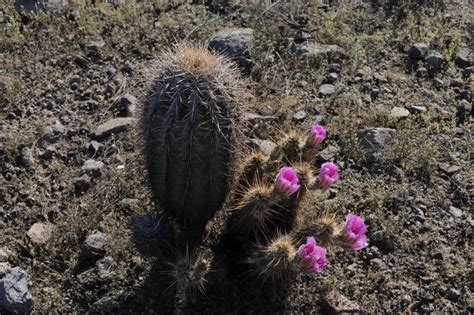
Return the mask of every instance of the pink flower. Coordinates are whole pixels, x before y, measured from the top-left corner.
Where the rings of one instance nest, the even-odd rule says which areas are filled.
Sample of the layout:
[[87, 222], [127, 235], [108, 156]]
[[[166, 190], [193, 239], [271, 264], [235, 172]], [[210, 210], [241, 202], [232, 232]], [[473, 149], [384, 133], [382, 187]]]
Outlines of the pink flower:
[[331, 162], [327, 162], [323, 164], [322, 164], [320, 172], [318, 176], [318, 182], [320, 187], [324, 189], [328, 188], [330, 186], [339, 180], [339, 167], [335, 164]]
[[297, 255], [300, 260], [305, 267], [309, 272], [314, 272], [318, 273], [322, 271], [322, 268], [328, 264], [328, 261], [326, 257], [327, 249], [316, 245], [316, 241], [314, 237], [308, 237], [306, 244], [302, 245], [298, 250]]
[[318, 146], [326, 137], [326, 131], [324, 127], [318, 124], [316, 124], [311, 127], [309, 135], [307, 140], [308, 144], [314, 147]]
[[366, 235], [367, 229], [362, 218], [358, 216], [350, 213], [347, 217], [346, 222], [343, 233], [343, 237], [345, 241], [347, 248], [353, 250], [359, 250], [364, 248], [368, 246], [368, 243]]
[[275, 184], [275, 189], [280, 193], [288, 197], [297, 192], [300, 187], [298, 183], [299, 181], [298, 177], [295, 171], [292, 167], [282, 167], [276, 177]]

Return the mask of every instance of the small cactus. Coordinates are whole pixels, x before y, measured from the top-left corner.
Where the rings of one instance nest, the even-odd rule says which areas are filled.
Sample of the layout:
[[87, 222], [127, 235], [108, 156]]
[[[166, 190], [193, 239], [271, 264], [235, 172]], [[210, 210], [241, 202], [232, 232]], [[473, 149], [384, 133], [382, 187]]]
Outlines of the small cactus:
[[206, 223], [222, 205], [232, 184], [235, 160], [235, 152], [239, 144], [239, 114], [243, 95], [247, 95], [232, 63], [225, 58], [198, 46], [187, 44], [181, 44], [161, 56], [146, 74], [150, 83], [145, 92], [141, 122], [141, 126], [144, 139], [144, 153], [146, 158], [150, 180], [154, 194], [159, 204], [167, 214], [186, 230], [193, 230], [200, 234]]

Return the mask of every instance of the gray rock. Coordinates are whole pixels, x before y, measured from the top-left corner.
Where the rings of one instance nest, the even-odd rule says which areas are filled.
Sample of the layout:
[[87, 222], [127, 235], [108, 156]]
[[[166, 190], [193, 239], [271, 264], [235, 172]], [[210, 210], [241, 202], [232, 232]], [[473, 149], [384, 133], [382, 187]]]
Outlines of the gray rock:
[[402, 107], [393, 107], [390, 113], [390, 116], [394, 118], [404, 118], [409, 116], [410, 114], [410, 112], [406, 109]]
[[0, 278], [2, 278], [7, 272], [11, 267], [9, 263], [7, 262], [0, 262]]
[[317, 154], [317, 158], [322, 160], [324, 161], [328, 161], [332, 160], [339, 154], [340, 150], [340, 148], [335, 146], [331, 146], [331, 145], [321, 151]]
[[105, 251], [105, 247], [107, 243], [107, 235], [104, 233], [97, 231], [95, 231], [95, 232], [89, 235], [86, 239], [84, 244], [86, 249], [92, 253], [102, 253]]
[[417, 60], [421, 60], [425, 58], [427, 56], [429, 48], [427, 44], [425, 43], [419, 42], [412, 45], [408, 48], [408, 54], [411, 59]]
[[0, 308], [7, 312], [24, 314], [30, 311], [33, 305], [33, 299], [27, 287], [28, 275], [25, 271], [18, 267], [14, 267], [7, 270], [4, 277], [0, 279]]
[[27, 147], [23, 147], [20, 151], [20, 161], [22, 165], [29, 169], [32, 169], [34, 164], [34, 161], [31, 149]]
[[135, 120], [129, 117], [123, 117], [119, 118], [115, 118], [108, 121], [98, 126], [93, 136], [98, 141], [104, 140], [111, 136], [111, 135], [120, 133], [125, 131], [133, 124]]
[[48, 145], [45, 150], [40, 152], [39, 155], [40, 158], [44, 160], [48, 160], [52, 158], [57, 152], [57, 151], [54, 145]]
[[124, 94], [126, 95], [122, 96], [116, 104], [116, 107], [119, 112], [121, 116], [133, 116], [135, 112], [136, 108], [137, 99], [132, 95], [130, 94]]
[[293, 120], [301, 122], [301, 121], [305, 121], [304, 120], [307, 116], [308, 115], [306, 111], [304, 110], [300, 110], [296, 112], [293, 116]]
[[4, 247], [3, 247], [1, 248], [0, 249], [0, 262], [4, 262], [8, 261], [8, 258], [12, 255], [11, 251]]
[[55, 121], [57, 122], [53, 125], [48, 126], [44, 128], [43, 132], [42, 139], [50, 143], [53, 143], [57, 141], [61, 136], [65, 134], [67, 130], [66, 129], [59, 121]]
[[40, 245], [45, 244], [51, 237], [53, 229], [53, 227], [51, 224], [37, 223], [36, 223], [31, 226], [32, 227], [28, 230], [27, 235], [34, 244]]
[[110, 297], [104, 297], [93, 303], [93, 307], [99, 312], [102, 314], [105, 314], [110, 313], [116, 311], [119, 307], [119, 303], [112, 298]]
[[228, 56], [233, 60], [241, 67], [247, 70], [251, 69], [253, 65], [252, 57], [254, 48], [254, 37], [253, 30], [249, 28], [231, 28], [229, 29], [224, 29], [213, 35], [208, 44], [209, 48], [222, 53]]
[[328, 74], [325, 77], [325, 83], [327, 83], [331, 84], [335, 82], [338, 78], [338, 74], [334, 72], [332, 72]]
[[104, 276], [112, 272], [114, 262], [112, 257], [111, 257], [108, 256], [98, 260], [96, 263], [96, 267], [100, 275]]
[[426, 58], [426, 61], [428, 65], [431, 69], [438, 70], [440, 69], [443, 64], [444, 60], [444, 58], [442, 54], [440, 52], [436, 51], [432, 51]]
[[439, 163], [438, 166], [440, 170], [444, 172], [444, 173], [448, 175], [452, 175], [459, 171], [461, 169], [460, 167], [455, 165], [451, 165], [447, 163]]
[[347, 53], [344, 49], [339, 46], [335, 45], [328, 45], [314, 42], [312, 43], [307, 43], [297, 48], [296, 53], [297, 57], [301, 59], [306, 60], [318, 62], [322, 59], [327, 59], [333, 61], [338, 61], [343, 59], [347, 57]]
[[45, 10], [49, 11], [56, 10], [64, 8], [69, 5], [67, 0], [15, 0], [15, 8], [19, 11], [31, 11], [35, 12], [39, 10]]
[[463, 217], [463, 211], [461, 209], [451, 206], [449, 207], [449, 211], [454, 217], [459, 218]]
[[416, 113], [420, 114], [425, 113], [427, 112], [427, 108], [424, 106], [416, 106], [414, 105], [410, 107], [410, 108], [413, 113]]
[[443, 80], [439, 79], [440, 78], [435, 78], [433, 81], [433, 86], [434, 84], [435, 88], [439, 89], [443, 87], [444, 85], [444, 84]]
[[427, 69], [425, 67], [421, 67], [416, 70], [416, 76], [419, 77], [426, 77], [428, 73]]
[[86, 161], [82, 167], [82, 171], [85, 173], [94, 177], [100, 177], [102, 173], [102, 171], [105, 166], [104, 162], [93, 160], [94, 159], [90, 159]]
[[320, 86], [319, 91], [319, 96], [322, 97], [326, 97], [330, 96], [335, 93], [335, 86], [331, 84], [324, 84]]
[[456, 65], [463, 68], [471, 66], [472, 60], [471, 61], [472, 55], [471, 57], [472, 53], [470, 49], [466, 47], [461, 47], [463, 48], [460, 48], [456, 55], [455, 62]]
[[463, 72], [463, 77], [467, 78], [471, 77], [469, 76], [474, 73], [474, 66], [470, 66], [470, 67], [465, 68]]
[[360, 306], [355, 302], [351, 301], [341, 293], [335, 289], [334, 289], [325, 296], [322, 300], [322, 306], [324, 310], [331, 314], [359, 314], [364, 313]]
[[253, 138], [248, 141], [247, 145], [253, 149], [262, 151], [264, 154], [269, 155], [273, 152], [277, 145], [271, 141], [254, 138]]
[[89, 155], [89, 156], [93, 156], [98, 155], [102, 147], [102, 144], [94, 140], [86, 144], [86, 149]]
[[369, 161], [379, 161], [382, 156], [391, 145], [394, 141], [397, 135], [397, 131], [395, 129], [385, 128], [368, 128], [366, 129], [361, 129], [357, 131], [357, 137], [362, 148], [366, 159]]

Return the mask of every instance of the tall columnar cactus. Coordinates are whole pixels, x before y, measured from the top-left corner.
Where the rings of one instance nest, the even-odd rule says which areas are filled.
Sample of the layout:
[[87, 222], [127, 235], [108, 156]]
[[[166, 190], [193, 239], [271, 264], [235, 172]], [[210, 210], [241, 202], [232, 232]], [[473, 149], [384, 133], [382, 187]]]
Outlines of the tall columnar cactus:
[[153, 192], [161, 208], [180, 225], [186, 230], [200, 233], [209, 219], [220, 209], [232, 184], [235, 160], [235, 150], [238, 145], [240, 106], [246, 94], [244, 90], [245, 86], [239, 78], [233, 64], [226, 59], [203, 48], [189, 44], [181, 44], [160, 56], [151, 68], [146, 74], [149, 84], [145, 89], [141, 124], [144, 140], [144, 151]]

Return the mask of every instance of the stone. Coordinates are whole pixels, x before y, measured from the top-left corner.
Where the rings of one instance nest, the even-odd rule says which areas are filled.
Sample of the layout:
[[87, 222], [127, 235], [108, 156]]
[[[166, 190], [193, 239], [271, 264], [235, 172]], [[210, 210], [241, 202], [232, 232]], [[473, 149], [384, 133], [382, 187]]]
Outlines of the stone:
[[328, 74], [325, 77], [325, 83], [331, 84], [335, 82], [338, 78], [338, 74], [334, 72], [332, 72]]
[[450, 206], [449, 209], [449, 213], [452, 213], [450, 214], [457, 218], [462, 218], [463, 216], [463, 211], [460, 209], [453, 206]]
[[413, 113], [417, 113], [420, 114], [425, 113], [427, 112], [427, 108], [424, 106], [418, 106], [414, 105], [410, 107], [410, 109]]
[[1, 248], [0, 249], [0, 262], [4, 262], [8, 261], [9, 257], [13, 254], [7, 248], [3, 247]]
[[48, 241], [51, 237], [53, 229], [52, 224], [36, 223], [31, 226], [32, 227], [28, 230], [27, 235], [33, 243], [37, 244], [38, 245], [42, 245], [48, 242]]
[[102, 124], [98, 126], [93, 136], [94, 140], [101, 141], [106, 139], [114, 134], [117, 134], [125, 131], [135, 122], [134, 118], [126, 117], [117, 118], [111, 119]]
[[436, 78], [433, 80], [433, 84], [435, 88], [440, 89], [444, 86], [444, 81], [438, 78]]
[[100, 275], [104, 276], [112, 272], [114, 262], [112, 257], [107, 256], [98, 260], [96, 263], [96, 267]]
[[44, 160], [48, 160], [52, 158], [57, 152], [57, 151], [54, 145], [48, 145], [45, 150], [40, 152], [39, 157]]
[[93, 303], [93, 307], [99, 312], [102, 314], [109, 314], [112, 312], [116, 311], [119, 307], [119, 303], [112, 298], [110, 297], [104, 297], [100, 299]]
[[14, 267], [7, 270], [4, 277], [0, 279], [0, 308], [7, 312], [24, 314], [29, 312], [33, 305], [33, 298], [29, 291], [27, 286], [28, 278], [27, 272], [18, 267]]
[[370, 240], [373, 242], [383, 242], [384, 240], [384, 235], [383, 231], [380, 230], [375, 232], [370, 236]]
[[322, 308], [326, 311], [331, 314], [357, 314], [364, 313], [358, 303], [351, 301], [341, 293], [335, 289], [334, 289], [325, 296], [322, 300]]
[[397, 135], [397, 131], [395, 129], [385, 128], [369, 128], [365, 129], [359, 129], [357, 132], [357, 137], [360, 144], [363, 150], [366, 160], [374, 162], [379, 161], [382, 156], [391, 145], [394, 141]]
[[326, 148], [318, 153], [317, 154], [317, 158], [323, 161], [328, 161], [332, 160], [339, 154], [340, 150], [340, 148], [339, 147], [330, 145]]
[[331, 84], [324, 84], [320, 86], [319, 91], [319, 96], [322, 97], [326, 97], [330, 96], [335, 93], [335, 86]]
[[296, 51], [297, 58], [314, 62], [314, 61], [318, 62], [322, 59], [327, 59], [331, 61], [339, 61], [347, 57], [347, 53], [344, 49], [339, 46], [335, 45], [329, 45], [323, 44], [316, 42], [307, 43], [298, 47]]
[[457, 172], [461, 169], [459, 166], [451, 165], [447, 163], [439, 163], [438, 166], [438, 168], [446, 174], [448, 175], [452, 175]]
[[50, 143], [53, 143], [57, 141], [61, 136], [65, 134], [67, 130], [66, 129], [59, 121], [55, 121], [57, 122], [53, 125], [48, 126], [44, 128], [43, 132], [42, 139]]
[[122, 116], [133, 116], [135, 112], [136, 108], [137, 99], [132, 95], [130, 94], [124, 94], [118, 101], [115, 105], [115, 107], [118, 111], [121, 117]]
[[102, 147], [102, 144], [94, 140], [86, 144], [86, 149], [90, 157], [91, 155], [92, 157], [98, 154], [99, 154], [100, 151]]
[[293, 116], [293, 120], [300, 122], [305, 120], [304, 119], [308, 116], [306, 115], [308, 115], [306, 111], [304, 110], [300, 110], [296, 112]]
[[429, 48], [427, 44], [425, 43], [419, 42], [412, 45], [408, 48], [408, 55], [411, 59], [416, 60], [421, 60], [425, 58], [427, 56]]
[[416, 71], [416, 76], [419, 77], [426, 77], [428, 73], [427, 69], [424, 67], [419, 67]]
[[264, 140], [256, 138], [253, 138], [248, 141], [247, 145], [253, 149], [262, 151], [265, 155], [269, 155], [273, 152], [277, 145], [271, 141], [269, 140]]
[[426, 58], [426, 61], [430, 69], [439, 70], [442, 66], [444, 61], [444, 57], [443, 56], [440, 52], [436, 51], [432, 51]]
[[213, 35], [209, 41], [209, 48], [213, 50], [217, 51], [226, 55], [236, 62], [242, 69], [250, 70], [254, 63], [252, 59], [255, 41], [253, 30], [250, 28], [232, 28], [228, 29], [224, 29]]
[[106, 74], [109, 79], [113, 78], [116, 74], [117, 73], [117, 69], [115, 67], [111, 66], [107, 66], [106, 70]]
[[34, 161], [31, 149], [27, 147], [23, 147], [20, 151], [20, 161], [22, 165], [28, 169], [32, 169], [34, 164]]
[[64, 8], [68, 6], [68, 0], [15, 0], [15, 8], [19, 11], [27, 11], [36, 12], [39, 10], [43, 10], [52, 11]]
[[455, 64], [460, 67], [463, 68], [471, 66], [471, 62], [472, 53], [470, 49], [466, 47], [461, 47], [463, 48], [460, 48], [456, 55], [455, 60]]
[[107, 235], [104, 233], [97, 231], [95, 231], [86, 238], [84, 245], [86, 249], [87, 250], [92, 253], [102, 253], [105, 251], [105, 247], [107, 243]]
[[463, 77], [465, 78], [469, 78], [474, 72], [474, 66], [470, 66], [470, 67], [465, 68], [463, 72]]
[[105, 165], [102, 161], [98, 161], [91, 159], [90, 159], [86, 161], [82, 167], [82, 171], [87, 174], [97, 178], [101, 176], [102, 175], [102, 171], [105, 166]]
[[394, 118], [404, 118], [409, 116], [410, 114], [410, 112], [406, 109], [402, 107], [393, 107], [390, 113], [390, 116]]

